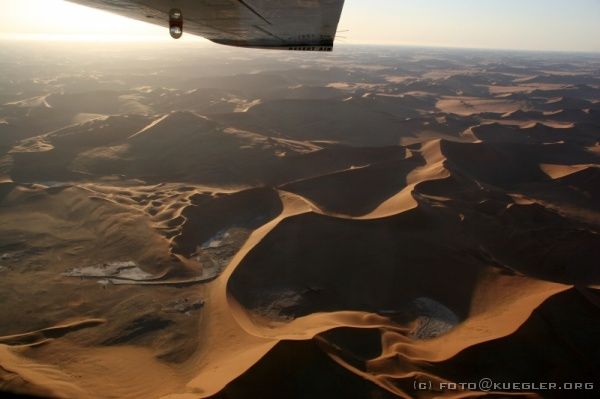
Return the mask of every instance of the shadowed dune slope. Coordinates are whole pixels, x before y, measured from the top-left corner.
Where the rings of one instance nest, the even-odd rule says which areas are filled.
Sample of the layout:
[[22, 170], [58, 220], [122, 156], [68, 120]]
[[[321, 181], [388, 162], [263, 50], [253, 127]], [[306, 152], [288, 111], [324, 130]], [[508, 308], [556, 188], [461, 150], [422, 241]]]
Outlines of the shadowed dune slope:
[[[0, 398], [21, 395], [68, 399], [445, 398], [588, 398], [600, 388], [600, 267], [600, 58], [591, 54], [559, 54], [354, 46], [342, 46], [333, 53], [239, 51], [228, 47], [132, 45], [35, 45], [22, 40], [16, 47], [3, 43], [0, 66]], [[490, 393], [472, 384], [465, 390], [442, 388], [441, 383], [475, 383], [484, 377], [499, 383], [596, 383], [595, 389], [518, 389], [504, 384]]]

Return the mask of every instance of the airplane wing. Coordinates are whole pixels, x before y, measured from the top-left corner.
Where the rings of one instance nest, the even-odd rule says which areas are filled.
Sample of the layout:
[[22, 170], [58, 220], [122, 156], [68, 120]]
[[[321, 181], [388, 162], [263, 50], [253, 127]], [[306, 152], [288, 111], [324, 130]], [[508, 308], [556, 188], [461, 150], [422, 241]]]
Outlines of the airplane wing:
[[186, 32], [204, 37], [216, 43], [242, 47], [312, 51], [332, 51], [338, 24], [345, 0], [67, 0], [72, 2], [104, 10], [135, 19], [174, 28], [173, 15], [182, 20], [177, 24]]

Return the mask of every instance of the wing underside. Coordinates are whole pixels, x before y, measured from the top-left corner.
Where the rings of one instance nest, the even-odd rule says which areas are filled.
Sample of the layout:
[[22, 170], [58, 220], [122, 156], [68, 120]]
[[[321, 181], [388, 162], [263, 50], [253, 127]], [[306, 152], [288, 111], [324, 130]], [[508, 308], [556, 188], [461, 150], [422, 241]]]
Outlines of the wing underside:
[[244, 47], [318, 51], [331, 51], [334, 42], [338, 24], [345, 0], [68, 0], [76, 3], [108, 11], [131, 18], [165, 26], [169, 26], [169, 12], [175, 8], [182, 11], [184, 32], [204, 37], [216, 43]]

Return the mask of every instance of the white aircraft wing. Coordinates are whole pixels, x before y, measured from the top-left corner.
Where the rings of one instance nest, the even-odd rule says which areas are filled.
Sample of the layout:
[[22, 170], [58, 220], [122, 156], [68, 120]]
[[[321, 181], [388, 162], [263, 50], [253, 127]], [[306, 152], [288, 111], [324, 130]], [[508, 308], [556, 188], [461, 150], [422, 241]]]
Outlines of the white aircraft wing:
[[108, 11], [131, 18], [169, 27], [176, 30], [172, 34], [175, 38], [181, 27], [182, 31], [203, 37], [220, 44], [245, 47], [311, 51], [331, 51], [334, 42], [338, 24], [345, 0], [68, 0], [76, 3]]

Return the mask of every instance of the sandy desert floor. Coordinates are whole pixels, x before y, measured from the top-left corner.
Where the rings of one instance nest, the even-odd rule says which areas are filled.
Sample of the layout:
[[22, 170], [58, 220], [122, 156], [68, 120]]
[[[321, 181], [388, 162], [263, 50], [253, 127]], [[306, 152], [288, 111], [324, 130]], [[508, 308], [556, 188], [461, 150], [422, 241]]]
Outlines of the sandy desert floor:
[[[588, 55], [341, 46], [332, 55], [245, 51], [209, 46], [189, 49], [109, 47], [12, 45], [4, 43], [0, 53], [0, 393], [55, 398], [234, 399], [257, 398], [339, 398], [594, 397], [600, 383], [600, 57]], [[485, 377], [497, 382], [596, 383], [594, 390], [481, 389], [442, 389], [444, 383], [476, 383]]]

